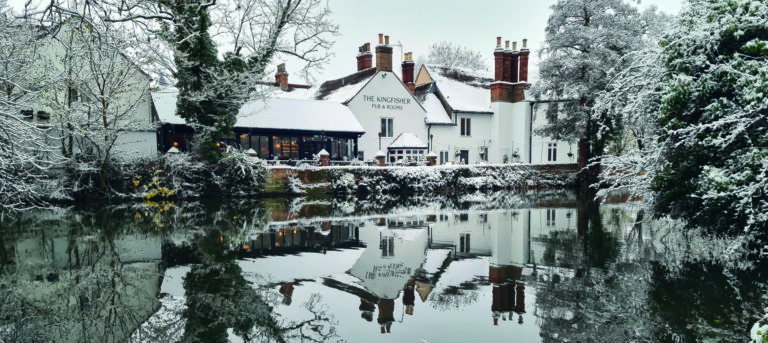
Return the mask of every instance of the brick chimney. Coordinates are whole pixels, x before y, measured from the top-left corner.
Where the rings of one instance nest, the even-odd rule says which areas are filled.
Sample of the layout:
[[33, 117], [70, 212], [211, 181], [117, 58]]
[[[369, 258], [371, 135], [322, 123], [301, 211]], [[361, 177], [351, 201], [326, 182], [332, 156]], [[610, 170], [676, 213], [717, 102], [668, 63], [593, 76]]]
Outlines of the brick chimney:
[[520, 64], [519, 81], [522, 82], [528, 82], [528, 61], [530, 52], [527, 46], [527, 39], [522, 39], [522, 48], [520, 52], [520, 57], [519, 66]]
[[494, 82], [491, 83], [491, 102], [504, 102], [515, 103], [525, 100], [524, 90], [526, 85], [517, 84], [517, 70], [518, 66], [517, 59], [518, 55], [515, 50], [517, 44], [513, 42], [513, 47], [511, 51], [509, 45], [509, 41], [505, 42], [506, 49], [501, 47], [501, 37], [497, 37], [497, 44], [494, 51], [495, 71], [495, 75]]
[[517, 50], [517, 41], [513, 42], [511, 57], [511, 75], [510, 82], [515, 83], [519, 82], [519, 60], [520, 54]]
[[379, 33], [379, 45], [376, 46], [376, 67], [377, 71], [386, 71], [391, 72], [393, 71], [392, 64], [392, 48], [389, 44], [389, 36], [385, 36], [386, 42], [382, 41], [383, 34]]
[[366, 43], [359, 47], [359, 53], [357, 56], [357, 71], [360, 71], [368, 69], [372, 67], [372, 62], [373, 56], [370, 49], [370, 43]]
[[512, 82], [511, 80], [512, 60], [512, 53], [509, 46], [509, 40], [505, 40], [505, 49], [503, 55], [503, 75], [502, 80], [506, 82]]
[[285, 63], [282, 63], [277, 66], [277, 72], [275, 75], [276, 83], [279, 84], [281, 89], [284, 90], [288, 90], [288, 74], [285, 69]]
[[494, 51], [494, 57], [495, 65], [494, 69], [495, 73], [494, 81], [503, 81], [503, 61], [504, 51], [501, 45], [501, 37], [496, 37], [497, 42], [496, 44], [496, 48]]
[[412, 52], [408, 52], [404, 54], [404, 59], [402, 63], [402, 78], [403, 82], [407, 87], [413, 95], [415, 93], [414, 70], [415, 65], [412, 59]]

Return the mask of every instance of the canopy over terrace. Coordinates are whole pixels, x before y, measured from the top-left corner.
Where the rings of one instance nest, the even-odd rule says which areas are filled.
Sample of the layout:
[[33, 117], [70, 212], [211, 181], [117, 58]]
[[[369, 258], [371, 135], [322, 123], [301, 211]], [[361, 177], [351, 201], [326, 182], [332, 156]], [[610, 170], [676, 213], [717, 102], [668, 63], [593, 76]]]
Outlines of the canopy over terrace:
[[391, 163], [401, 160], [405, 161], [414, 160], [420, 160], [424, 158], [427, 148], [429, 147], [414, 134], [410, 132], [403, 132], [395, 138], [393, 142], [387, 147], [388, 161]]
[[[313, 155], [324, 149], [330, 153], [332, 160], [351, 159], [357, 155], [357, 140], [365, 131], [350, 110], [343, 104], [325, 101], [294, 99], [272, 98], [245, 104], [240, 110], [234, 130], [235, 137], [220, 137], [221, 142], [226, 145], [235, 146], [244, 150], [254, 149], [260, 157], [270, 159], [311, 159]], [[194, 129], [187, 125], [184, 120], [176, 115], [176, 101], [178, 90], [171, 88], [152, 92], [154, 107], [162, 124], [158, 143], [160, 151], [167, 151], [174, 146], [185, 152], [192, 149], [191, 140]]]

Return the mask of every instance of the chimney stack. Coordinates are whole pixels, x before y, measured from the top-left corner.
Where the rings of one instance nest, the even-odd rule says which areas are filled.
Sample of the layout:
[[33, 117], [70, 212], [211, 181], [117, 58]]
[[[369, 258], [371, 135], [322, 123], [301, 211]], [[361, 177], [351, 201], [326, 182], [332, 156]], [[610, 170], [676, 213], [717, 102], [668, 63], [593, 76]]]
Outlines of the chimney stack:
[[502, 37], [496, 37], [497, 42], [496, 47], [494, 51], [494, 81], [503, 81], [503, 61], [504, 51], [501, 45], [501, 41]]
[[509, 49], [509, 40], [505, 40], [505, 48], [503, 56], [503, 70], [502, 81], [508, 82], [512, 82], [511, 80], [511, 76], [510, 72], [512, 68], [512, 53]]
[[376, 48], [376, 67], [377, 71], [386, 71], [391, 72], [393, 71], [392, 64], [392, 47], [388, 45], [389, 41], [389, 36], [386, 36], [386, 45], [382, 41], [383, 34], [379, 34], [379, 44]]
[[519, 75], [519, 82], [528, 82], [528, 63], [530, 51], [527, 47], [527, 39], [522, 39], [522, 48], [520, 52], [519, 61], [520, 68]]
[[372, 67], [372, 63], [373, 56], [370, 49], [370, 43], [366, 43], [359, 47], [359, 53], [357, 56], [357, 71], [360, 71], [368, 69]]
[[415, 65], [412, 59], [412, 52], [406, 52], [404, 57], [404, 61], [402, 63], [402, 78], [403, 82], [407, 87], [413, 95], [415, 93], [414, 70]]
[[523, 51], [517, 51], [517, 42], [512, 42], [512, 47], [510, 50], [509, 41], [505, 41], [505, 49], [501, 45], [501, 37], [497, 37], [497, 43], [494, 52], [495, 69], [494, 82], [491, 83], [491, 102], [497, 102], [516, 103], [525, 100], [525, 96], [524, 91], [527, 86], [526, 82], [527, 80], [527, 59], [529, 51], [525, 47], [527, 41], [523, 39]]
[[517, 43], [515, 40], [513, 43], [513, 50], [511, 54], [511, 67], [510, 76], [511, 74], [510, 82], [516, 83], [519, 82], [519, 60], [520, 54], [517, 50]]
[[282, 63], [277, 66], [277, 72], [275, 75], [276, 83], [279, 84], [280, 88], [283, 90], [288, 90], [288, 74], [285, 69], [285, 63]]

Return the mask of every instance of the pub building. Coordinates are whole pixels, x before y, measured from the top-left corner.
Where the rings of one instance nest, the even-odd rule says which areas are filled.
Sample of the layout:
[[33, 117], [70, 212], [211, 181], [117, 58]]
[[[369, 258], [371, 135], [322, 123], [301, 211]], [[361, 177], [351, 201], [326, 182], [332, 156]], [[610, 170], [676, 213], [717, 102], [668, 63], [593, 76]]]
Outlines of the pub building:
[[[389, 37], [379, 33], [378, 44], [373, 49], [369, 42], [361, 45], [355, 58], [357, 71], [341, 78], [326, 81], [316, 87], [289, 83], [284, 64], [279, 65], [274, 82], [262, 82], [263, 86], [275, 90], [268, 100], [249, 103], [241, 108], [233, 137], [222, 137], [220, 143], [248, 150], [265, 159], [292, 160], [308, 160], [324, 148], [333, 160], [372, 160], [380, 152], [386, 152], [386, 161], [391, 164], [418, 161], [429, 155], [438, 156], [438, 164], [526, 163], [533, 164], [574, 164], [583, 163], [578, 144], [543, 136], [538, 133], [548, 122], [546, 115], [548, 106], [571, 100], [565, 99], [527, 100], [529, 52], [525, 38], [519, 51], [516, 42], [502, 44], [501, 37], [495, 39], [493, 75], [459, 68], [425, 64], [417, 70], [411, 52], [405, 53], [400, 68], [395, 68]], [[158, 150], [164, 152], [174, 147], [181, 151], [188, 151], [193, 130], [175, 115], [177, 89], [165, 88], [152, 93], [153, 107], [161, 124], [158, 134]]]
[[[313, 156], [324, 150], [328, 152], [332, 160], [351, 160], [358, 155], [358, 139], [366, 132], [346, 105], [334, 102], [287, 98], [276, 96], [267, 99], [247, 103], [242, 106], [238, 115], [233, 137], [219, 137], [219, 143], [226, 146], [232, 146], [246, 151], [253, 150], [253, 154], [261, 158], [271, 160], [312, 160]], [[177, 89], [169, 87], [152, 92], [153, 110], [159, 119], [160, 125], [158, 132], [158, 150], [165, 152], [175, 148], [182, 152], [191, 151], [193, 130], [182, 118], [176, 115]], [[279, 92], [288, 93], [308, 88], [310, 86], [289, 84], [282, 64], [276, 76]], [[274, 85], [266, 82], [266, 86]]]

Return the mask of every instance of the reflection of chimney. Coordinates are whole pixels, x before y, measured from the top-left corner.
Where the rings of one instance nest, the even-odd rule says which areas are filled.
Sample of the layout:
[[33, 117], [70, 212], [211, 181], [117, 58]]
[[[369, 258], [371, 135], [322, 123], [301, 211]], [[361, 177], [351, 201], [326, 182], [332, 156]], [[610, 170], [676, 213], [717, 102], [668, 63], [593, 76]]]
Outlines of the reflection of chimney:
[[359, 53], [357, 56], [357, 71], [360, 71], [368, 69], [372, 67], [372, 59], [373, 57], [370, 48], [370, 43], [366, 43], [359, 47]]
[[387, 42], [382, 42], [382, 38], [383, 34], [379, 34], [379, 45], [376, 46], [376, 67], [377, 71], [385, 71], [392, 72], [392, 47], [388, 45], [389, 43], [389, 36], [385, 36]]
[[416, 93], [415, 92], [414, 73], [414, 67], [415, 67], [414, 63], [412, 59], [412, 52], [407, 52], [404, 57], [404, 61], [402, 63], [402, 78], [403, 82], [407, 87], [412, 94]]
[[519, 82], [528, 82], [528, 60], [530, 52], [527, 47], [527, 39], [523, 39], [522, 44], [522, 48], [520, 52], [520, 60], [519, 65], [520, 63]]
[[277, 73], [275, 74], [276, 84], [277, 82], [280, 86], [282, 90], [288, 90], [288, 74], [285, 69], [285, 63], [280, 63], [277, 68]]

